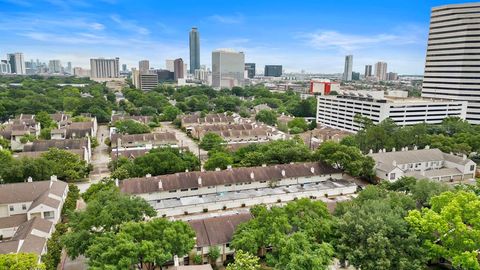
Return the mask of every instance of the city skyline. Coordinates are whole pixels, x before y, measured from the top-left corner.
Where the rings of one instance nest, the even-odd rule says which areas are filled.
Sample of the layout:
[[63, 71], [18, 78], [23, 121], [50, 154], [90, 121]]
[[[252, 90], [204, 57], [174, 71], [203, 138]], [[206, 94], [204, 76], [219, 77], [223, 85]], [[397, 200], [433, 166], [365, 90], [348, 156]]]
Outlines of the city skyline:
[[[189, 58], [188, 30], [197, 26], [202, 33], [201, 59], [206, 59], [201, 63], [211, 67], [210, 53], [217, 48], [229, 48], [245, 52], [246, 61], [255, 63], [259, 66], [277, 63], [283, 65], [286, 72], [296, 72], [343, 73], [344, 55], [353, 54], [356, 60], [352, 71], [361, 72], [365, 65], [381, 61], [389, 62], [392, 71], [402, 74], [423, 74], [430, 12], [431, 7], [460, 1], [403, 1], [395, 5], [378, 1], [368, 4], [328, 1], [295, 6], [283, 5], [272, 6], [262, 2], [220, 4], [188, 2], [180, 7], [172, 3], [163, 3], [143, 2], [130, 10], [129, 2], [112, 0], [93, 3], [82, 1], [41, 1], [33, 3], [26, 1], [0, 0], [3, 10], [0, 14], [0, 38], [1, 55], [12, 52], [23, 52], [26, 60], [40, 58], [44, 61], [58, 59], [65, 63], [70, 60], [74, 66], [87, 67], [90, 58], [103, 57], [107, 58], [120, 57], [121, 61], [131, 67], [136, 66], [141, 59], [149, 59], [153, 67], [163, 68], [166, 59]], [[330, 10], [319, 18], [312, 10]], [[285, 20], [284, 15], [287, 11], [291, 19]], [[176, 16], [178, 12], [186, 16]], [[372, 13], [376, 16], [364, 16]]]

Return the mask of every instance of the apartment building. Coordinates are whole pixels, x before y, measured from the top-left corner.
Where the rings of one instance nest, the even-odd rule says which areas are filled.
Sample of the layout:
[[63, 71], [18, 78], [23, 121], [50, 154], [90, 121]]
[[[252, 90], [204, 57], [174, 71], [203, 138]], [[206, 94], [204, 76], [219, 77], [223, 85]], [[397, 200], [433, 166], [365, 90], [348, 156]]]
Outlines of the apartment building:
[[308, 163], [287, 164], [244, 168], [229, 168], [225, 170], [184, 172], [175, 174], [126, 179], [119, 183], [120, 190], [124, 193], [142, 197], [156, 209], [159, 216], [170, 217], [248, 207], [259, 204], [276, 204], [290, 201], [300, 198], [310, 198], [314, 199], [355, 193], [357, 188], [356, 184], [343, 179], [343, 172], [322, 162], [310, 162]]

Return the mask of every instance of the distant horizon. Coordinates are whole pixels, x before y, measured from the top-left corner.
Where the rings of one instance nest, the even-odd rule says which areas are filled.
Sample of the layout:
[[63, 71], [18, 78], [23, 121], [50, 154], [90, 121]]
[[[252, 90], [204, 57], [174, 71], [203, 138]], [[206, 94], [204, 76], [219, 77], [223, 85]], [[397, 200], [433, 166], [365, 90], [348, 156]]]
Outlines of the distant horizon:
[[423, 75], [424, 64], [429, 27], [430, 9], [435, 6], [473, 1], [451, 1], [439, 0], [419, 1], [409, 0], [397, 2], [374, 0], [367, 3], [361, 2], [327, 0], [313, 3], [307, 2], [303, 4], [296, 2], [291, 5], [273, 5], [269, 2], [248, 0], [227, 2], [186, 0], [181, 3], [148, 1], [133, 4], [122, 0], [85, 1], [81, 0], [44, 0], [32, 2], [24, 0], [0, 0], [0, 59], [5, 59], [7, 53], [23, 52], [25, 61], [38, 59], [48, 64], [48, 60], [60, 60], [64, 66], [71, 61], [73, 67], [89, 68], [89, 58], [109, 58], [120, 57], [120, 64], [127, 64], [128, 68], [137, 67], [140, 60], [150, 60], [150, 67], [165, 68], [165, 59], [183, 58], [189, 65], [188, 33], [192, 27], [197, 27], [200, 34], [200, 64], [211, 68], [211, 51], [220, 48], [229, 48], [245, 52], [245, 62], [256, 63], [258, 74], [266, 64], [282, 65], [285, 73], [299, 73], [303, 70], [310, 74], [337, 74], [343, 72], [345, 55], [353, 54], [353, 71], [363, 74], [365, 65], [383, 61], [388, 63], [388, 72], [419, 76]]

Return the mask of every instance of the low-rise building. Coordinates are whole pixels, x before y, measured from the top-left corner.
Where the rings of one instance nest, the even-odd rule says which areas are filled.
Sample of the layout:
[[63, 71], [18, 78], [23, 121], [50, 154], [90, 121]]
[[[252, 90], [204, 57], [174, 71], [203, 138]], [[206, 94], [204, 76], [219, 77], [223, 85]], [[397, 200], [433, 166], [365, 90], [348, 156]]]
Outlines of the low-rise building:
[[234, 249], [230, 248], [230, 243], [233, 237], [234, 232], [239, 224], [249, 221], [252, 217], [250, 213], [236, 213], [238, 214], [222, 215], [208, 218], [188, 220], [188, 223], [194, 230], [196, 234], [196, 243], [194, 249], [194, 253], [201, 256], [204, 263], [209, 263], [208, 254], [211, 248], [218, 247], [220, 251], [220, 256], [217, 260], [218, 263], [227, 260], [227, 256], [232, 257], [234, 253]]
[[311, 149], [315, 149], [319, 147], [323, 142], [328, 141], [340, 142], [340, 141], [347, 136], [352, 135], [352, 133], [343, 130], [322, 126], [313, 130], [302, 133], [300, 136], [306, 145]]
[[54, 230], [54, 225], [60, 221], [61, 211], [68, 192], [68, 187], [67, 183], [57, 180], [54, 175], [50, 181], [46, 181], [32, 182], [30, 177], [29, 182], [0, 185], [0, 254], [16, 253], [23, 252], [31, 252], [41, 256], [47, 252], [47, 241]]
[[192, 128], [191, 127], [199, 125], [203, 125], [224, 124], [230, 124], [235, 123], [237, 122], [239, 117], [236, 118], [236, 117], [228, 115], [223, 113], [209, 114], [202, 116], [198, 113], [194, 113], [196, 114], [187, 115], [181, 118], [181, 124], [187, 131]]
[[197, 213], [212, 212], [251, 206], [259, 204], [275, 204], [305, 197], [314, 199], [322, 197], [349, 194], [355, 193], [357, 188], [356, 184], [343, 179], [343, 172], [322, 162], [305, 163], [289, 164], [243, 168], [230, 168], [220, 171], [201, 171], [187, 172], [151, 177], [134, 178], [121, 181], [119, 185], [122, 192], [144, 198], [148, 202], [156, 209], [159, 216], [179, 216]]
[[355, 132], [362, 128], [361, 123], [356, 122], [356, 115], [366, 117], [376, 124], [388, 118], [392, 119], [397, 125], [402, 126], [412, 125], [421, 123], [436, 124], [441, 123], [444, 118], [449, 117], [458, 117], [465, 120], [467, 104], [465, 101], [460, 101], [420, 98], [405, 98], [385, 96], [383, 91], [345, 91], [336, 96], [318, 96], [317, 109], [317, 123], [323, 125], [348, 131]]
[[24, 143], [22, 142], [22, 138], [29, 135], [37, 137], [40, 133], [41, 128], [40, 123], [35, 122], [35, 115], [27, 114], [21, 114], [16, 118], [10, 120], [4, 124], [0, 128], [0, 137], [3, 137], [5, 139], [10, 140], [10, 146], [13, 151], [18, 151], [23, 149]]
[[158, 132], [156, 133], [134, 134], [130, 135], [116, 134], [111, 135], [111, 145], [112, 151], [111, 155], [116, 157], [121, 156], [130, 157], [131, 154], [135, 157], [146, 154], [150, 150], [154, 148], [164, 147], [168, 147], [179, 148], [178, 141], [176, 138], [175, 133], [171, 132]]
[[474, 179], [476, 171], [476, 163], [469, 159], [464, 154], [462, 157], [447, 153], [443, 153], [440, 149], [431, 149], [428, 146], [424, 149], [417, 149], [409, 150], [407, 147], [398, 152], [394, 149], [390, 152], [382, 150], [377, 153], [372, 153], [368, 154], [375, 160], [375, 168], [377, 179], [384, 179], [393, 182], [405, 176], [412, 176], [421, 179], [428, 179], [445, 182], [453, 182]]
[[[54, 140], [56, 139], [48, 140], [36, 140], [33, 142], [28, 143], [24, 145], [22, 154], [19, 153], [19, 156], [28, 156], [33, 157], [37, 155], [41, 155], [42, 153], [46, 152], [51, 148], [56, 148], [66, 150], [79, 155], [83, 159], [88, 163], [91, 161], [92, 154], [90, 138], [83, 138], [81, 139], [72, 139]], [[37, 152], [39, 153], [33, 154], [30, 152]]]

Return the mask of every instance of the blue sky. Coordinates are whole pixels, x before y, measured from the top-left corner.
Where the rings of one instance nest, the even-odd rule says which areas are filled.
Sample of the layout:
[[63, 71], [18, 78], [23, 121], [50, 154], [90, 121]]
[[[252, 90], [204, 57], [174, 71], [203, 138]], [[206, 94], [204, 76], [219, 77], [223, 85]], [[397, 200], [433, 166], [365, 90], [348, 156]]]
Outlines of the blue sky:
[[188, 63], [188, 31], [193, 26], [199, 27], [201, 42], [201, 64], [211, 65], [211, 51], [218, 48], [231, 48], [245, 52], [247, 62], [255, 62], [260, 69], [266, 64], [283, 64], [286, 71], [300, 71], [329, 73], [342, 72], [345, 54], [354, 54], [354, 71], [363, 72], [365, 64], [372, 64], [377, 61], [388, 61], [388, 70], [404, 74], [423, 74], [423, 70], [431, 7], [445, 4], [467, 2], [463, 1], [419, 0], [370, 0], [366, 1], [352, 0], [305, 0], [289, 1], [243, 0], [239, 1], [227, 0], [177, 0], [138, 1], [108, 0], [98, 1], [76, 0], [0, 0], [0, 58], [4, 58], [7, 52], [22, 51], [27, 59], [71, 61], [74, 66], [88, 67], [90, 57], [120, 57], [120, 61], [130, 67], [138, 64], [140, 59], [149, 59], [152, 67], [163, 68], [166, 60], [181, 57]]

